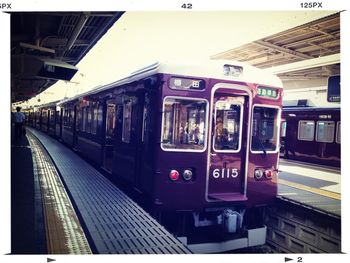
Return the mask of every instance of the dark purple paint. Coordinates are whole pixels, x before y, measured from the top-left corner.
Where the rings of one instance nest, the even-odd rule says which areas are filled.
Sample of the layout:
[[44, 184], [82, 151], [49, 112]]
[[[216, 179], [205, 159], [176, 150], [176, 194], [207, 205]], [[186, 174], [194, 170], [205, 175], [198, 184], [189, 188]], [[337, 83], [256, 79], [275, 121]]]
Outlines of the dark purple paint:
[[[341, 144], [336, 142], [336, 136], [337, 124], [340, 120], [340, 108], [318, 108], [314, 107], [294, 108], [283, 108], [282, 119], [287, 122], [286, 137], [281, 137], [282, 144], [281, 157], [288, 159], [292, 159], [301, 161], [333, 166], [340, 167], [341, 163], [341, 154], [340, 150]], [[330, 143], [326, 142], [316, 142], [316, 127], [315, 129], [313, 141], [305, 141], [298, 140], [298, 124], [300, 120], [310, 120], [315, 122], [315, 124], [319, 121], [335, 121], [334, 141]], [[327, 118], [320, 118], [320, 116], [327, 116]]]

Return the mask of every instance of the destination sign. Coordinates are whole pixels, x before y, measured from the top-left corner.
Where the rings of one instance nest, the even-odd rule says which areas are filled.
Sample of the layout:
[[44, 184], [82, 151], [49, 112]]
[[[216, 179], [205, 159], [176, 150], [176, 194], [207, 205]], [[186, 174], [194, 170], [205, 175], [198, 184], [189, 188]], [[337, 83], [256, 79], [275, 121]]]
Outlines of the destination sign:
[[185, 78], [176, 78], [174, 77], [170, 79], [170, 88], [175, 89], [181, 89], [200, 90], [204, 90], [205, 86], [205, 84], [204, 80], [191, 79]]
[[278, 97], [278, 90], [273, 88], [259, 86], [257, 89], [257, 95], [261, 97], [274, 98], [274, 99]]

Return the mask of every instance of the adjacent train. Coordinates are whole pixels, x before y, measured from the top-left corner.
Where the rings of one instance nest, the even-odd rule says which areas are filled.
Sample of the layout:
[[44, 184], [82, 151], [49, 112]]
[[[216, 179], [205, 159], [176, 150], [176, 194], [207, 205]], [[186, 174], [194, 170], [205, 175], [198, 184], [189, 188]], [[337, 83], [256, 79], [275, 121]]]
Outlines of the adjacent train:
[[280, 141], [280, 127], [282, 100], [282, 85], [279, 79], [247, 64], [237, 62], [209, 61], [205, 63], [195, 64], [155, 63], [135, 72], [128, 77], [60, 102], [42, 106], [31, 114], [30, 122], [40, 129], [53, 135], [108, 172], [112, 181], [123, 180], [150, 199], [155, 211], [190, 213], [194, 227], [217, 227], [248, 242], [237, 242], [237, 246], [256, 245], [263, 243], [266, 232], [261, 218], [248, 219], [246, 211], [252, 208], [264, 206], [273, 202], [277, 193], [277, 182]]
[[281, 157], [283, 158], [307, 162], [336, 167], [340, 168], [341, 162], [341, 129], [340, 108], [338, 107], [331, 108], [311, 107], [283, 107], [281, 131]]

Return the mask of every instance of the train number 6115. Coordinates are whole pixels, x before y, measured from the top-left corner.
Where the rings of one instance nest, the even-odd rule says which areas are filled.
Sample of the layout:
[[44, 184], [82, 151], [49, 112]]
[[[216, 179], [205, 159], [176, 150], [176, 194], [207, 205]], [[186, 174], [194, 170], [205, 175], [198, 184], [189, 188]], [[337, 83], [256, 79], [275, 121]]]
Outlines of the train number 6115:
[[238, 177], [239, 173], [237, 168], [231, 168], [233, 169], [227, 168], [223, 168], [221, 169], [214, 169], [213, 172], [213, 176], [215, 179], [222, 178], [234, 178]]

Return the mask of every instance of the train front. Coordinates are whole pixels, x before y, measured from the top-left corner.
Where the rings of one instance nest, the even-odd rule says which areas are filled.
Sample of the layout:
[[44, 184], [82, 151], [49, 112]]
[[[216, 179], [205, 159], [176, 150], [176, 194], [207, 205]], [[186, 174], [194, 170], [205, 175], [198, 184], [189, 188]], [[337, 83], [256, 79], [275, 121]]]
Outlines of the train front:
[[[247, 228], [251, 218], [245, 217], [256, 217], [256, 212], [251, 213], [246, 211], [262, 211], [256, 207], [264, 206], [274, 201], [277, 193], [280, 117], [281, 113], [282, 95], [281, 85], [276, 85], [276, 82], [265, 82], [259, 69], [225, 64], [223, 74], [222, 78], [179, 77], [181, 76], [164, 75], [162, 102], [161, 150], [157, 154], [159, 179], [155, 185], [155, 202], [165, 210], [192, 212], [194, 225], [198, 227], [219, 226], [228, 233], [238, 233]], [[238, 72], [244, 72], [245, 78], [235, 75]], [[262, 219], [254, 218], [254, 224]], [[249, 75], [249, 69], [254, 71]]]

